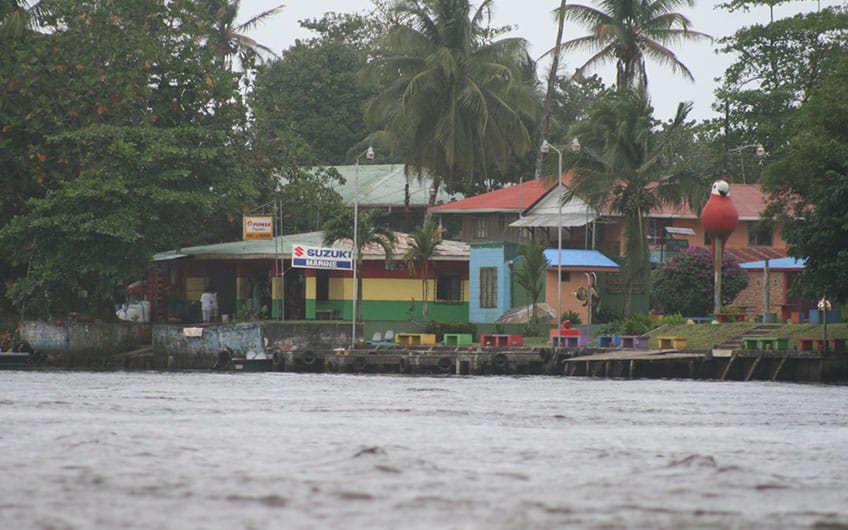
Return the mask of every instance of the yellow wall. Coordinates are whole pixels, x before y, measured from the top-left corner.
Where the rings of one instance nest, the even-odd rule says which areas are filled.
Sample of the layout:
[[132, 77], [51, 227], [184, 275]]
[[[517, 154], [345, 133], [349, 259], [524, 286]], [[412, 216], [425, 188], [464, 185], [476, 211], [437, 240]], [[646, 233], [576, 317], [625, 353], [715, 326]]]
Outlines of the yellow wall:
[[[392, 301], [416, 299], [421, 301], [422, 295], [422, 283], [420, 279], [413, 278], [407, 279], [372, 279], [364, 278], [362, 285], [363, 291], [360, 295], [360, 299], [368, 301]], [[331, 278], [329, 288], [329, 300], [350, 300], [352, 296], [352, 278]], [[316, 279], [312, 277], [306, 277], [306, 299], [315, 299], [316, 293]], [[470, 294], [469, 281], [462, 280], [462, 302], [468, 302]], [[431, 301], [435, 298], [436, 280], [428, 280], [428, 297]]]

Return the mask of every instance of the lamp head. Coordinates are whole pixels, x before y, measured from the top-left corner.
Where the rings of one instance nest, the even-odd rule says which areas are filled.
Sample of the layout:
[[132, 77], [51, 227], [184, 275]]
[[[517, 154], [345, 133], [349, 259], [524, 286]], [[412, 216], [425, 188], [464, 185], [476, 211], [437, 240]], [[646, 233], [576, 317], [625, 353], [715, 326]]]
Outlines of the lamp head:
[[540, 150], [543, 154], [548, 154], [550, 151], [551, 147], [548, 141], [544, 139], [541, 145]]
[[571, 142], [570, 145], [570, 150], [575, 153], [579, 152], [580, 151], [582, 146], [581, 145], [577, 137], [574, 137]]
[[375, 157], [375, 152], [373, 148], [370, 145], [366, 151], [365, 156], [367, 160], [373, 160]]
[[755, 153], [758, 157], [762, 157], [766, 155], [766, 151], [763, 145], [761, 144], [757, 144], [755, 151]]

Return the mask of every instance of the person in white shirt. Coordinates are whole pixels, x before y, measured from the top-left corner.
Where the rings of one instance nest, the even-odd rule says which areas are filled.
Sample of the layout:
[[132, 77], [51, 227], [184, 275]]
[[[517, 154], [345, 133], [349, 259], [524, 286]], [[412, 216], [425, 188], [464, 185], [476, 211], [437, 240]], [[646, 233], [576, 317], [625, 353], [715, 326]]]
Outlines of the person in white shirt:
[[211, 322], [217, 315], [218, 310], [217, 299], [217, 294], [214, 288], [211, 287], [204, 291], [200, 298], [203, 321], [205, 323]]

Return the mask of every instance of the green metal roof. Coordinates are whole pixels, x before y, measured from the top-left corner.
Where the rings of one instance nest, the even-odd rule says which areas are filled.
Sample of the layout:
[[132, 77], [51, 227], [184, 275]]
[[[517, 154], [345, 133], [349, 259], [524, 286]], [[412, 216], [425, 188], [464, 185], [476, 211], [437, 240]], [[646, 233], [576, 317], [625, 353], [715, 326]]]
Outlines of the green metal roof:
[[[405, 186], [409, 182], [409, 197], [411, 206], [424, 207], [428, 206], [431, 179], [427, 177], [420, 182], [418, 178], [414, 176], [407, 177], [404, 173], [403, 164], [373, 164], [359, 163], [359, 205], [374, 207], [403, 206], [405, 199]], [[352, 205], [355, 191], [356, 165], [334, 166], [345, 179], [347, 183], [334, 188], [342, 197], [345, 203]], [[436, 199], [436, 205], [464, 198], [462, 194], [448, 194], [440, 189]]]
[[[237, 241], [183, 248], [158, 253], [154, 255], [153, 260], [159, 262], [184, 258], [205, 259], [277, 259], [291, 256], [293, 246], [298, 244], [308, 246], [325, 247], [323, 240], [323, 232], [317, 231], [276, 237], [272, 240], [258, 241]], [[437, 261], [469, 260], [469, 245], [463, 242], [444, 240], [437, 248], [437, 253], [433, 259]], [[407, 233], [395, 232], [397, 243], [394, 250], [394, 256], [399, 258], [410, 248], [411, 238]], [[363, 259], [384, 259], [383, 248], [373, 243], [363, 248]], [[332, 248], [350, 249], [352, 245], [350, 239], [342, 239], [333, 243]]]

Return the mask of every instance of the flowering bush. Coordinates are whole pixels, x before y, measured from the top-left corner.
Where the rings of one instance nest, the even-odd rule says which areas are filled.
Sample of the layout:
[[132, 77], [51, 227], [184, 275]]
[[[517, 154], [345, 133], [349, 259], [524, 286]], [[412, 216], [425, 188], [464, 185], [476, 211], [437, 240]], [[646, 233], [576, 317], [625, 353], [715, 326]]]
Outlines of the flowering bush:
[[[711, 314], [713, 308], [714, 292], [714, 276], [711, 250], [701, 247], [691, 247], [674, 257], [654, 271], [652, 278], [652, 290], [655, 304], [658, 310], [666, 314], [679, 313], [685, 316], [699, 316]], [[748, 284], [747, 274], [735, 260], [724, 255], [722, 263], [722, 278], [721, 301], [722, 305], [730, 303]]]

